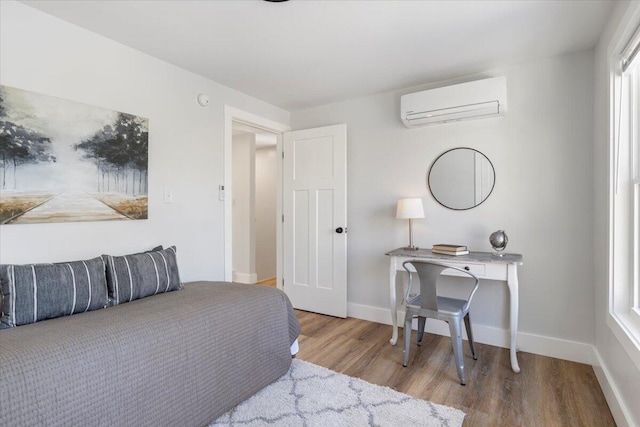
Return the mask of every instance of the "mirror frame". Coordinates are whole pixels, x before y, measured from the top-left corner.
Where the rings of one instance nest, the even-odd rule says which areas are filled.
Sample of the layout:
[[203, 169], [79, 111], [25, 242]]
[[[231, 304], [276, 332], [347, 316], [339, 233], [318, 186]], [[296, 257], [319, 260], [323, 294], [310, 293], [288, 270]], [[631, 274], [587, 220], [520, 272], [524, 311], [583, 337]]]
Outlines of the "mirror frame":
[[[496, 174], [494, 165], [491, 161], [485, 154], [480, 151], [473, 148], [467, 147], [456, 147], [445, 151], [442, 153], [434, 160], [429, 168], [429, 171], [427, 175], [427, 186], [431, 195], [436, 202], [442, 206], [448, 209], [458, 211], [463, 211], [472, 209], [479, 206], [485, 202], [491, 195], [495, 187], [496, 179]], [[479, 203], [473, 206], [466, 208], [453, 208], [446, 205], [441, 202], [434, 194], [431, 188], [431, 184], [430, 179], [432, 170], [437, 161], [442, 157], [448, 153], [455, 150], [459, 150], [460, 149], [465, 149], [473, 151], [482, 155], [489, 163], [493, 171], [494, 178], [493, 183], [491, 189], [485, 198]]]

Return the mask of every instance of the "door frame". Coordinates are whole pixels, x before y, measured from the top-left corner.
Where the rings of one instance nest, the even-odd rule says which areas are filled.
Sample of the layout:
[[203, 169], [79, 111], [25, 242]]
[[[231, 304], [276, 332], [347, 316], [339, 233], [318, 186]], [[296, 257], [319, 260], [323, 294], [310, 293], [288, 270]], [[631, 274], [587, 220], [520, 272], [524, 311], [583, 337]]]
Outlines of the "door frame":
[[276, 266], [277, 288], [282, 290], [283, 261], [282, 257], [283, 251], [282, 234], [283, 230], [281, 218], [283, 214], [282, 197], [282, 158], [283, 142], [282, 134], [291, 130], [290, 126], [267, 119], [257, 115], [226, 105], [224, 105], [224, 177], [223, 181], [224, 191], [224, 281], [232, 282], [233, 266], [233, 248], [232, 199], [233, 195], [232, 178], [232, 137], [234, 121], [262, 129], [277, 136], [276, 154], [277, 162], [277, 180], [278, 184], [276, 190], [277, 198], [276, 203], [277, 207], [276, 218]]

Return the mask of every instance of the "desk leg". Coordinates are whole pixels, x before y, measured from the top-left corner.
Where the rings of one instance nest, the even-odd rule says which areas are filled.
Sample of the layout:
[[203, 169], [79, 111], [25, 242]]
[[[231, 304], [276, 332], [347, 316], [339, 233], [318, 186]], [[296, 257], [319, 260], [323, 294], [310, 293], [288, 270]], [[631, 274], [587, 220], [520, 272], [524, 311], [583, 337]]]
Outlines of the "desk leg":
[[392, 345], [396, 345], [398, 338], [398, 325], [397, 318], [396, 277], [396, 262], [395, 257], [391, 256], [390, 259], [390, 273], [389, 278], [390, 302], [390, 306], [392, 325], [392, 337], [390, 341]]
[[517, 358], [517, 345], [518, 323], [519, 299], [519, 287], [517, 273], [517, 265], [513, 264], [509, 264], [508, 267], [508, 281], [507, 281], [510, 293], [510, 356], [512, 369], [515, 373], [519, 373], [520, 369]]

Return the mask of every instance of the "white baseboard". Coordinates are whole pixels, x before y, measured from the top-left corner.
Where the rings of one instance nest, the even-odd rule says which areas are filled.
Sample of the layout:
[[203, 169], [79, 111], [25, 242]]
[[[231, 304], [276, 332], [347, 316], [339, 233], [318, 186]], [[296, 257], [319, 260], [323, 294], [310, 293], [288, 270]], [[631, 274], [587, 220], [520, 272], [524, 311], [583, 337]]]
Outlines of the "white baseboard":
[[232, 279], [234, 282], [246, 284], [253, 284], [257, 283], [257, 274], [255, 273], [242, 273], [234, 271], [233, 272]]
[[594, 355], [593, 368], [599, 383], [617, 426], [622, 427], [633, 427], [631, 414], [624, 402], [620, 397], [620, 393], [615, 383], [612, 379], [609, 372], [600, 355], [597, 349], [594, 347]]
[[[588, 344], [528, 333], [518, 332], [518, 350], [585, 364], [592, 364], [595, 357], [593, 346]], [[473, 324], [474, 338], [476, 342], [509, 349], [509, 331], [484, 325]], [[348, 303], [348, 316], [384, 324], [391, 325], [391, 317], [390, 310], [381, 308], [352, 303]], [[433, 320], [428, 320], [425, 328], [427, 332], [444, 336], [449, 336], [449, 329], [445, 322]], [[404, 311], [398, 311], [398, 324], [402, 327], [404, 320]], [[415, 329], [417, 323], [414, 319], [413, 328]]]

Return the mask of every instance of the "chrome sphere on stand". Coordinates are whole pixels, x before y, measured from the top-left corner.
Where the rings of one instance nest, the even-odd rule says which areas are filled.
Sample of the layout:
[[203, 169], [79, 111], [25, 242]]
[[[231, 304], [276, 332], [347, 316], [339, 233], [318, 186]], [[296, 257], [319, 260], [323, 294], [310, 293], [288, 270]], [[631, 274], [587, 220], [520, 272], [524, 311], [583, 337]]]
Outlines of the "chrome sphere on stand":
[[503, 256], [502, 252], [506, 247], [508, 243], [508, 237], [504, 230], [500, 230], [493, 232], [490, 236], [489, 240], [491, 245], [495, 251], [495, 256]]

